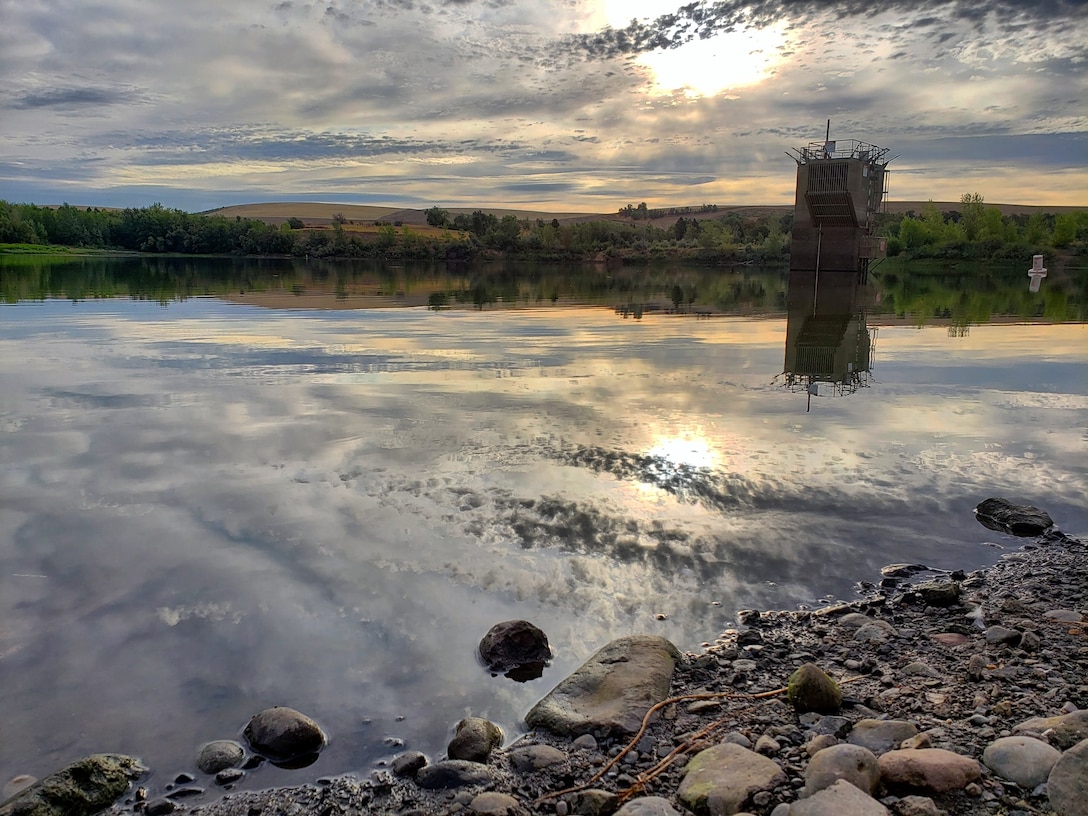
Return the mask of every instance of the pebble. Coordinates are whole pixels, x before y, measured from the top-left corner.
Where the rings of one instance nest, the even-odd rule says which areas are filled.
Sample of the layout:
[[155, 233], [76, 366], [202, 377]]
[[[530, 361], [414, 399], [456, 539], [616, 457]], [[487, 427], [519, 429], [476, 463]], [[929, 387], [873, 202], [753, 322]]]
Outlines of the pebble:
[[1004, 644], [1015, 646], [1020, 643], [1023, 633], [1005, 626], [998, 625], [994, 625], [987, 628], [984, 633], [985, 638], [988, 643], [992, 645]]
[[886, 720], [864, 719], [857, 722], [849, 733], [846, 738], [848, 742], [854, 745], [862, 746], [878, 756], [899, 747], [903, 741], [917, 736], [919, 732], [916, 726], [909, 722], [901, 720]]
[[583, 750], [596, 751], [598, 747], [597, 739], [592, 734], [584, 734], [574, 739], [572, 743], [571, 742], [573, 748], [577, 750]]

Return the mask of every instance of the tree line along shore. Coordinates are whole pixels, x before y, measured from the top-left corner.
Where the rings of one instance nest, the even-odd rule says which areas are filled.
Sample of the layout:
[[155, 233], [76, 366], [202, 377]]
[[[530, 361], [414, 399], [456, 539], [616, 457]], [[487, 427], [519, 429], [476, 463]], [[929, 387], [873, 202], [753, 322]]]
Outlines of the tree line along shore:
[[[553, 261], [615, 260], [632, 263], [668, 260], [711, 265], [746, 264], [774, 265], [788, 262], [793, 215], [790, 208], [732, 208], [722, 211], [712, 205], [657, 210], [628, 206], [611, 216], [529, 217], [483, 210], [455, 213], [437, 206], [423, 211], [409, 211], [424, 218], [350, 218], [338, 211], [328, 218], [230, 216], [219, 213], [190, 213], [157, 205], [141, 208], [113, 209], [63, 205], [56, 207], [0, 201], [0, 252], [42, 252], [56, 246], [91, 251], [221, 255], [290, 256], [316, 258], [378, 258], [464, 261], [497, 257]], [[966, 194], [946, 210], [931, 201], [907, 211], [880, 213], [875, 231], [888, 239], [888, 256], [961, 260], [1023, 259], [1039, 254], [1060, 260], [1088, 256], [1088, 210], [1024, 211], [987, 205], [979, 194]]]

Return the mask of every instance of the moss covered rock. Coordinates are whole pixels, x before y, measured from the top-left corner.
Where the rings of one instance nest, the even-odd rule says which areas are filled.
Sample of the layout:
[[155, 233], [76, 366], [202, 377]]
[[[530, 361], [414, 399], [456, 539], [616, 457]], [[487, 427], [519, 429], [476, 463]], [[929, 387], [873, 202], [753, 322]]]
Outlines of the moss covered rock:
[[127, 791], [132, 781], [146, 771], [135, 758], [117, 754], [95, 754], [79, 760], [41, 780], [0, 805], [0, 816], [91, 816], [109, 807]]
[[842, 691], [838, 684], [814, 663], [806, 663], [793, 672], [788, 681], [788, 698], [790, 702], [799, 713], [811, 712], [826, 713], [835, 713], [842, 707]]

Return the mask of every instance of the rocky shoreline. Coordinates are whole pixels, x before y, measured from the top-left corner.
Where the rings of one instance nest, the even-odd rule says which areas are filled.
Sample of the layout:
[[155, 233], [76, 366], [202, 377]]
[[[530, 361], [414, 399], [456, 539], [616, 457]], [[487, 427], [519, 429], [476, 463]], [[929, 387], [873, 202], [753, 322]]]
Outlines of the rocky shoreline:
[[[138, 789], [106, 810], [111, 815], [186, 813], [203, 816], [367, 816], [371, 814], [491, 816], [529, 814], [651, 816], [751, 813], [761, 816], [958, 815], [1088, 814], [1088, 545], [1052, 528], [986, 570], [940, 576], [908, 564], [891, 568], [869, 597], [812, 612], [739, 612], [738, 624], [696, 653], [681, 654], [660, 637], [624, 638], [609, 644], [535, 707], [526, 719], [533, 731], [503, 749], [483, 721], [465, 720], [485, 744], [475, 759], [430, 759], [413, 751], [396, 757], [388, 766], [289, 788], [225, 793], [215, 802], [196, 804], [177, 793], [188, 787], [214, 788], [211, 779], [180, 780], [175, 790], [148, 798]], [[843, 700], [836, 710], [811, 711], [786, 691], [787, 680], [803, 664], [814, 664], [837, 682]], [[31, 811], [11, 809], [16, 798], [0, 807], [0, 816]]]

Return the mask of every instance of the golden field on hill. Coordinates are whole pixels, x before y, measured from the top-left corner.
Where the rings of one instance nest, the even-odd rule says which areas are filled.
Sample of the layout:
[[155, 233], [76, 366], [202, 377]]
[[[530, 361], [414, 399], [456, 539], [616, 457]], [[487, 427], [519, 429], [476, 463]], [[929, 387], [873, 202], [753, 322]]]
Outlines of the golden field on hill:
[[[259, 219], [273, 224], [285, 223], [290, 218], [302, 219], [308, 226], [332, 225], [335, 216], [341, 215], [346, 219], [345, 228], [360, 227], [379, 221], [426, 228], [425, 210], [372, 205], [338, 204], [311, 202], [280, 202], [274, 203], [236, 205], [209, 211], [203, 214]], [[569, 223], [602, 220], [629, 221], [618, 213], [550, 212], [481, 206], [469, 208], [443, 207], [453, 215], [467, 214], [479, 209], [501, 218], [506, 215], [513, 215], [520, 219], [550, 221], [554, 219]], [[784, 215], [792, 211], [793, 204], [753, 205], [719, 206], [716, 211], [685, 214], [685, 218], [715, 218], [731, 213], [750, 216], [771, 215]], [[999, 208], [1004, 215], [1065, 212], [1087, 209], [1086, 207], [986, 204]], [[886, 207], [888, 213], [922, 212], [928, 201], [888, 201]], [[677, 215], [667, 215], [650, 221], [657, 226], [670, 225], [676, 221]], [[941, 211], [957, 210], [961, 206], [959, 202], [934, 202]]]

